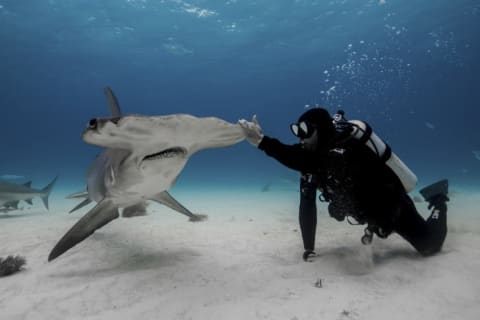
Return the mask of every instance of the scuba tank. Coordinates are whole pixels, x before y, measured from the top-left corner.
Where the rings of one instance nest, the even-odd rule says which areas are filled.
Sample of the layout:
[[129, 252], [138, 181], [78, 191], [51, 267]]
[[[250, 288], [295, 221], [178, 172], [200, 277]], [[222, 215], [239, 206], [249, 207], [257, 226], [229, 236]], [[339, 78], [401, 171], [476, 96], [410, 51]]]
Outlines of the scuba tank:
[[415, 188], [417, 181], [417, 177], [401, 160], [382, 139], [378, 137], [367, 123], [357, 120], [351, 120], [347, 121], [344, 117], [344, 111], [340, 110], [333, 117], [333, 122], [337, 130], [345, 132], [346, 128], [349, 133], [349, 138], [353, 138], [362, 142], [378, 156], [397, 176], [401, 182], [406, 192], [410, 192]]

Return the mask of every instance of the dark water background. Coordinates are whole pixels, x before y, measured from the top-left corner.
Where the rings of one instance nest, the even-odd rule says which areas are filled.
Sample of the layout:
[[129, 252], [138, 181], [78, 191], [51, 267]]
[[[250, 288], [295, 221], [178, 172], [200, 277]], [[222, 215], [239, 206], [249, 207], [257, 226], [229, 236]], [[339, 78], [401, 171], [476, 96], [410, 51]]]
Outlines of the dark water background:
[[[83, 142], [80, 136], [89, 118], [108, 115], [102, 88], [107, 84], [113, 88], [125, 113], [152, 114], [190, 113], [199, 116], [217, 116], [232, 122], [257, 114], [265, 133], [289, 143], [296, 142], [287, 127], [309, 106], [321, 105], [333, 112], [340, 108], [346, 110], [348, 117], [366, 120], [419, 177], [419, 186], [447, 176], [458, 187], [476, 189], [480, 187], [480, 137], [478, 129], [480, 85], [480, 2], [463, 0], [410, 1], [394, 0], [296, 0], [228, 0], [102, 0], [0, 0], [0, 175], [18, 175], [34, 181], [34, 186], [44, 186], [55, 174], [60, 174], [59, 187], [83, 188], [86, 169], [99, 149]], [[192, 157], [177, 183], [183, 186], [233, 187], [240, 186], [256, 189], [269, 182], [295, 180], [296, 175], [244, 142], [231, 148], [204, 151]]]

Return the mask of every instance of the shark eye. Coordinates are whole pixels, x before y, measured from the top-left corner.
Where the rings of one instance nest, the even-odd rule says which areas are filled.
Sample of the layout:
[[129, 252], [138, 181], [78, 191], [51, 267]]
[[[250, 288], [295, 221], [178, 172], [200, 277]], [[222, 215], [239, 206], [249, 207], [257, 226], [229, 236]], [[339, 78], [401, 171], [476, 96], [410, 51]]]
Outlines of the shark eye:
[[97, 125], [98, 123], [96, 118], [94, 118], [90, 120], [88, 124], [88, 128], [91, 129], [96, 129], [97, 127]]

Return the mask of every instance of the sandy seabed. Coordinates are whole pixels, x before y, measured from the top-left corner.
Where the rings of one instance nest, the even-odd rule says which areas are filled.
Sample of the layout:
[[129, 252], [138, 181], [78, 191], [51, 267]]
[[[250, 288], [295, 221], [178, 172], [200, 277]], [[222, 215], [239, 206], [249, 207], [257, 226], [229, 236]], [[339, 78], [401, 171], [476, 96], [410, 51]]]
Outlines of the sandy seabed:
[[[298, 192], [257, 192], [247, 193], [198, 191], [193, 195], [183, 191], [173, 195], [192, 211], [209, 215], [206, 222], [192, 223], [185, 217], [161, 205], [150, 204], [148, 216], [117, 219], [52, 262], [47, 263], [47, 256], [57, 241], [90, 207], [71, 214], [65, 213], [77, 203], [59, 197], [51, 199], [51, 209], [48, 213], [39, 203], [32, 208], [0, 215], [0, 256], [21, 255], [27, 259], [26, 268], [21, 272], [0, 279], [0, 319], [223, 319], [286, 319], [290, 320], [337, 319], [449, 319], [480, 319], [480, 213], [478, 209], [480, 194], [457, 194], [449, 204], [449, 232], [442, 253], [428, 258], [420, 257], [410, 245], [394, 234], [385, 240], [375, 238], [372, 246], [363, 246], [360, 242], [364, 227], [339, 223], [327, 216], [324, 206], [320, 205], [317, 233], [317, 258], [312, 262], [303, 262], [301, 256], [303, 249], [297, 219]], [[426, 217], [426, 205], [420, 202], [418, 207]]]

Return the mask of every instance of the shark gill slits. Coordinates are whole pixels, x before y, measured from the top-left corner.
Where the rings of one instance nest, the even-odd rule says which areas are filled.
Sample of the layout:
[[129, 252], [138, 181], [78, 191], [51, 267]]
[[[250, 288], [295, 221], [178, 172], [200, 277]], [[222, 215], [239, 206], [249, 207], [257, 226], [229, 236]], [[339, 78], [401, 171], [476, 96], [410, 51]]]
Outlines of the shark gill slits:
[[155, 160], [171, 158], [176, 157], [182, 157], [185, 155], [186, 151], [184, 149], [177, 147], [173, 147], [175, 148], [170, 148], [157, 153], [152, 154], [145, 156], [143, 160]]

